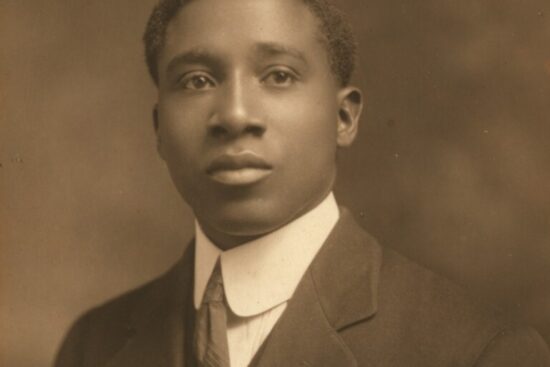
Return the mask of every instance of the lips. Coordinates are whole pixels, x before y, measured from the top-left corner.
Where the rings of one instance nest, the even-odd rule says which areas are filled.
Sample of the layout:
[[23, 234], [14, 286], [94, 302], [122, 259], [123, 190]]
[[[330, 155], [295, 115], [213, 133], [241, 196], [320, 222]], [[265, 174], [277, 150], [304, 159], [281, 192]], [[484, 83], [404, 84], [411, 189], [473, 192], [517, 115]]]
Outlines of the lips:
[[217, 157], [211, 162], [207, 168], [206, 173], [215, 181], [222, 184], [235, 186], [244, 185], [249, 185], [260, 181], [271, 174], [273, 166], [264, 159], [255, 153], [250, 151], [244, 151], [236, 154], [223, 154]]

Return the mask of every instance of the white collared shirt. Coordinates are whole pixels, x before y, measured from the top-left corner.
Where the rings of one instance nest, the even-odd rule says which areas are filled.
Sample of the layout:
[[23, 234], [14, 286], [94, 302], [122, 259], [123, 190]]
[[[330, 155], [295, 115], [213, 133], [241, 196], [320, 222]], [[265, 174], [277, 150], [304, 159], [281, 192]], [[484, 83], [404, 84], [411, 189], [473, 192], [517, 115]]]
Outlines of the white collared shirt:
[[228, 305], [228, 342], [231, 367], [244, 367], [248, 365], [271, 330], [285, 309], [298, 284], [339, 218], [339, 211], [333, 194], [331, 192], [318, 206], [290, 223], [267, 235], [229, 250], [223, 252], [207, 238], [196, 220], [195, 225], [196, 236], [194, 302], [196, 310], [200, 308], [205, 289], [216, 262], [220, 258], [225, 293]]

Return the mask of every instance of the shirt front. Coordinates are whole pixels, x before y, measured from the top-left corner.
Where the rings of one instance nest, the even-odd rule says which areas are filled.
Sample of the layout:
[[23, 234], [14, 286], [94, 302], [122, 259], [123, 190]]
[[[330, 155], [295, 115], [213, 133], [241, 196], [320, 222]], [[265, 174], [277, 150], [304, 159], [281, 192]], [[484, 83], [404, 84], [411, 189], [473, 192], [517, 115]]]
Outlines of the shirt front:
[[207, 238], [196, 220], [195, 225], [195, 269], [194, 302], [196, 310], [200, 308], [207, 283], [219, 257], [228, 309], [228, 318], [227, 333], [231, 367], [243, 367], [248, 365], [285, 309], [298, 284], [339, 218], [339, 211], [333, 194], [331, 192], [321, 203], [312, 210], [277, 230], [260, 238], [223, 252]]

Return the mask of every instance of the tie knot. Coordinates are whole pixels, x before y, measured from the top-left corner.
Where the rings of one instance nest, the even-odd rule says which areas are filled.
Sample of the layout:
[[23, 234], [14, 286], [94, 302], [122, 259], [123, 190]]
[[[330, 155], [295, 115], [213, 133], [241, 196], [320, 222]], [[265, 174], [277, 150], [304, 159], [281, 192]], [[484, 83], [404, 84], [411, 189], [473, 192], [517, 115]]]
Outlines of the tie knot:
[[219, 260], [210, 278], [205, 292], [204, 299], [203, 303], [218, 302], [223, 302], [224, 296], [223, 281], [220, 264]]

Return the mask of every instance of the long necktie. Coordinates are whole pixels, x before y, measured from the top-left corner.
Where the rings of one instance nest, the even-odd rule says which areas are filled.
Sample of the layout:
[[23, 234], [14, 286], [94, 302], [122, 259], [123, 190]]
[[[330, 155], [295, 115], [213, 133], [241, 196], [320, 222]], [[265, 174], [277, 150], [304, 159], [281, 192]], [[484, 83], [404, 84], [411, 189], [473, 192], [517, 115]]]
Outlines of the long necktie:
[[230, 367], [227, 334], [227, 320], [222, 277], [221, 273], [220, 262], [218, 261], [207, 286], [201, 307], [198, 311], [196, 319], [194, 341], [197, 360], [200, 367]]

